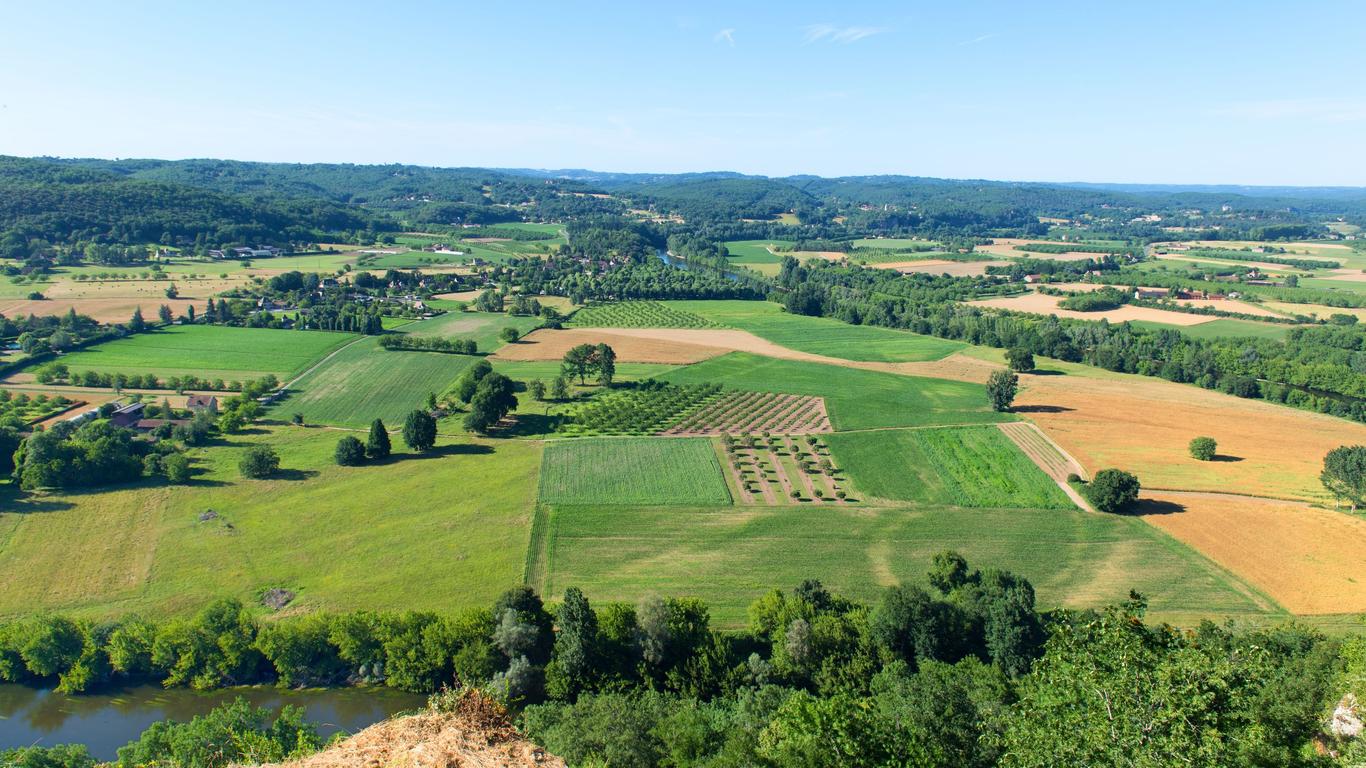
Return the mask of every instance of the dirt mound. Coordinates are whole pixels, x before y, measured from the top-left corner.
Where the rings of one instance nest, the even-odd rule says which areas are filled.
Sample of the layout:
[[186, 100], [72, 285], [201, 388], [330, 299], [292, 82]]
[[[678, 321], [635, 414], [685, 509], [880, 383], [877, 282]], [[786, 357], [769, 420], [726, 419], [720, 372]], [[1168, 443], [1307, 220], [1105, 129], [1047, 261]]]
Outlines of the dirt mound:
[[461, 696], [453, 712], [431, 712], [396, 718], [372, 726], [330, 748], [306, 758], [265, 768], [565, 768], [563, 761], [522, 738], [511, 725], [504, 710], [477, 693], [469, 693]]

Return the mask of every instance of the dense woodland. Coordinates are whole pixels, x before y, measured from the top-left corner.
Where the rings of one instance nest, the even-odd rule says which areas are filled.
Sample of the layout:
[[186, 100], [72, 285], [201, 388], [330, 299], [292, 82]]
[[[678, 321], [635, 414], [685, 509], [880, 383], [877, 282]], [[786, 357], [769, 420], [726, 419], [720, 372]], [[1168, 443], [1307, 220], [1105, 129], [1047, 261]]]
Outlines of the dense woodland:
[[1206, 623], [1188, 632], [1143, 623], [1144, 603], [1138, 596], [1102, 611], [1039, 613], [1028, 581], [1004, 571], [974, 570], [952, 551], [936, 556], [922, 586], [889, 587], [875, 605], [856, 604], [809, 580], [790, 592], [775, 589], [751, 604], [748, 628], [734, 633], [712, 630], [706, 605], [695, 599], [657, 598], [637, 604], [593, 603], [575, 587], [550, 607], [526, 587], [506, 592], [492, 607], [451, 615], [404, 613], [317, 614], [262, 623], [239, 603], [219, 600], [190, 617], [158, 623], [132, 618], [110, 623], [47, 616], [0, 625], [0, 681], [55, 683], [60, 690], [83, 691], [136, 680], [203, 689], [266, 681], [285, 686], [372, 683], [428, 693], [447, 686], [478, 685], [517, 713], [529, 737], [579, 766], [595, 759], [613, 766], [996, 766], [1097, 765], [1302, 766], [1333, 765], [1324, 748], [1350, 748], [1325, 729], [1326, 717], [1348, 686], [1366, 677], [1366, 646], [1359, 638], [1344, 643], [1301, 628], [1238, 632]]

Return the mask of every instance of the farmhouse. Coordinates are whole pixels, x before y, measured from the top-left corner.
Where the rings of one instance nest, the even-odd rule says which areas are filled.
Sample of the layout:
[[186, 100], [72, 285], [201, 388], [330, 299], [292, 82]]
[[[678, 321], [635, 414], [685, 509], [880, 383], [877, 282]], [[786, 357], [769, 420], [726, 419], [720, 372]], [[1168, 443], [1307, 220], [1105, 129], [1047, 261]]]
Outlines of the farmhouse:
[[1168, 297], [1170, 294], [1170, 290], [1165, 288], [1146, 288], [1140, 287], [1135, 290], [1135, 299], [1159, 299]]
[[274, 257], [283, 253], [282, 249], [274, 246], [258, 246], [256, 247], [238, 247], [227, 249], [215, 249], [208, 252], [210, 257], [217, 259], [235, 259], [268, 258]]
[[204, 410], [213, 413], [217, 413], [218, 409], [218, 401], [216, 396], [208, 395], [189, 395], [187, 398], [186, 407], [192, 411], [199, 411]]
[[142, 432], [148, 432], [168, 424], [173, 427], [177, 426], [186, 425], [190, 423], [189, 419], [144, 418], [137, 421], [132, 425], [133, 429]]

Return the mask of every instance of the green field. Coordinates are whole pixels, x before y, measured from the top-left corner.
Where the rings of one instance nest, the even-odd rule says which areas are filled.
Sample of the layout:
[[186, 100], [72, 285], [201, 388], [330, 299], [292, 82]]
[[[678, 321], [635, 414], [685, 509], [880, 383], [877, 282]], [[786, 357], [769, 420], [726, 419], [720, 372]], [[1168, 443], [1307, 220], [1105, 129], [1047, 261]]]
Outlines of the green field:
[[896, 430], [830, 434], [826, 437], [837, 466], [843, 468], [857, 488], [869, 498], [944, 506], [1053, 509], [1071, 509], [1075, 506], [1065, 494], [996, 427], [989, 426], [960, 428]]
[[512, 327], [523, 335], [540, 326], [540, 318], [468, 311], [464, 312], [452, 311], [426, 320], [419, 320], [401, 328], [402, 332], [420, 336], [437, 336], [475, 340], [480, 352], [492, 351], [504, 344], [498, 336], [503, 328]]
[[729, 504], [731, 499], [712, 440], [706, 438], [595, 438], [552, 442], [546, 445], [540, 481], [539, 497], [542, 503], [563, 504], [634, 505], [700, 505]]
[[813, 363], [781, 360], [744, 353], [733, 353], [674, 370], [659, 378], [674, 383], [715, 383], [731, 389], [824, 396], [834, 429], [841, 430], [893, 427], [983, 424], [1017, 420], [1013, 414], [993, 412], [988, 404], [984, 386], [948, 380], [916, 377]]
[[894, 250], [901, 249], [915, 251], [930, 251], [938, 249], [941, 244], [935, 241], [918, 239], [880, 238], [861, 238], [853, 241], [854, 249]]
[[774, 302], [730, 300], [726, 301], [665, 301], [667, 306], [699, 315], [715, 323], [747, 331], [773, 342], [800, 351], [855, 361], [902, 362], [938, 360], [967, 346], [961, 342], [920, 335], [906, 331], [870, 326], [853, 325], [838, 320], [789, 314]]
[[580, 309], [572, 316], [570, 325], [577, 327], [605, 327], [639, 328], [650, 327], [675, 328], [701, 328], [716, 327], [714, 323], [694, 313], [656, 301], [625, 301], [612, 303], [591, 304]]
[[363, 340], [345, 348], [299, 380], [291, 389], [291, 394], [274, 409], [281, 416], [300, 412], [307, 422], [356, 427], [365, 426], [378, 417], [392, 427], [400, 426], [405, 415], [422, 404], [428, 393], [441, 394], [478, 357], [428, 352], [390, 351], [381, 349], [376, 338]]
[[885, 586], [901, 582], [922, 583], [933, 554], [955, 548], [975, 564], [1012, 570], [1029, 578], [1037, 590], [1040, 607], [1096, 607], [1124, 599], [1133, 588], [1149, 598], [1152, 612], [1162, 619], [1191, 622], [1205, 616], [1254, 616], [1278, 610], [1273, 604], [1229, 574], [1137, 518], [1062, 510], [1011, 510], [920, 507], [909, 509], [813, 506], [701, 508], [600, 506], [551, 506], [538, 511], [537, 532], [527, 571], [543, 594], [557, 594], [575, 585], [597, 600], [635, 601], [650, 595], [697, 596], [708, 602], [715, 625], [734, 628], [745, 625], [747, 605], [775, 586], [790, 589], [809, 577], [848, 597], [873, 602]]
[[[299, 593], [290, 610], [450, 610], [487, 604], [522, 578], [541, 446], [527, 441], [439, 441], [436, 450], [425, 456], [408, 455], [395, 434], [395, 458], [382, 466], [336, 467], [332, 454], [340, 433], [334, 430], [277, 426], [233, 436], [225, 443], [192, 450], [201, 473], [188, 487], [144, 483], [91, 493], [56, 493], [17, 498], [7, 484], [0, 487], [0, 615], [30, 615], [43, 609], [105, 618], [135, 613], [154, 617], [192, 612], [214, 598], [228, 596], [255, 605], [261, 591], [278, 585]], [[269, 441], [282, 456], [282, 478], [263, 481], [241, 480], [236, 465], [247, 445]], [[201, 523], [198, 516], [211, 508], [221, 517]]]
[[730, 260], [737, 264], [751, 265], [756, 264], [776, 264], [781, 262], [782, 256], [769, 250], [771, 245], [775, 250], [779, 247], [791, 247], [794, 243], [790, 241], [778, 240], [748, 240], [746, 241], [730, 241], [724, 243], [729, 255]]
[[1294, 325], [1265, 323], [1235, 319], [1219, 319], [1191, 326], [1180, 326], [1150, 321], [1129, 321], [1136, 327], [1159, 329], [1172, 329], [1193, 338], [1219, 338], [1250, 337], [1279, 340], [1285, 339]]
[[235, 380], [256, 378], [272, 372], [283, 380], [300, 372], [332, 351], [359, 337], [352, 334], [320, 331], [298, 331], [205, 325], [169, 327], [100, 344], [65, 355], [62, 360], [73, 371], [92, 370], [113, 373], [154, 373], [163, 378], [191, 374], [201, 378]]

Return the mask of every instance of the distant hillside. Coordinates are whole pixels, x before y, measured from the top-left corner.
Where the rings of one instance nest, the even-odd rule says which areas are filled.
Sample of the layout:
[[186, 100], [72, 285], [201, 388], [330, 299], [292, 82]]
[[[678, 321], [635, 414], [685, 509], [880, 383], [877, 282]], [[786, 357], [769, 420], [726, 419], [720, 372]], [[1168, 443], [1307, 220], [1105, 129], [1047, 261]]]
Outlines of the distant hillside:
[[318, 233], [365, 228], [371, 219], [354, 208], [316, 198], [297, 198], [217, 192], [180, 183], [137, 179], [96, 166], [49, 160], [0, 157], [0, 231], [14, 230], [53, 242], [99, 241], [112, 243], [193, 242], [201, 236], [210, 244], [245, 242], [288, 242], [314, 239]]

